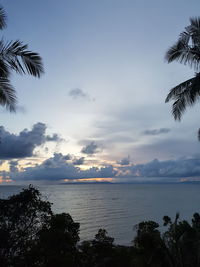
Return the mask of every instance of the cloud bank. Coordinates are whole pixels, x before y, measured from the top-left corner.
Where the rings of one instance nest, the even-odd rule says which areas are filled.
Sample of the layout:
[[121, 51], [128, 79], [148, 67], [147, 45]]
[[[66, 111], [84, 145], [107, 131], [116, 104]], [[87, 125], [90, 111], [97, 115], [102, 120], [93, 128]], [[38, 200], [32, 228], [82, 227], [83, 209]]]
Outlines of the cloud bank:
[[185, 159], [181, 159], [164, 161], [160, 161], [156, 159], [145, 164], [140, 164], [134, 165], [127, 167], [121, 167], [122, 174], [123, 172], [125, 177], [130, 177], [161, 177], [159, 178], [166, 177], [174, 177], [178, 178], [189, 177], [200, 177], [200, 158], [195, 158]]
[[92, 167], [86, 170], [82, 170], [69, 161], [71, 159], [70, 155], [64, 155], [60, 153], [55, 153], [52, 157], [44, 161], [40, 164], [33, 167], [29, 167], [25, 168], [22, 172], [20, 172], [13, 168], [13, 162], [11, 166], [14, 172], [10, 172], [10, 178], [14, 180], [42, 180], [57, 181], [67, 179], [74, 179], [97, 178], [109, 178], [114, 177], [117, 173], [112, 166], [105, 166], [100, 168]]
[[82, 170], [74, 160], [71, 155], [64, 155], [60, 153], [55, 153], [52, 157], [32, 167], [27, 167], [19, 171], [18, 168], [18, 162], [11, 160], [10, 163], [10, 172], [5, 173], [5, 171], [1, 172], [2, 176], [10, 177], [14, 181], [44, 180], [49, 181], [62, 181], [66, 179], [71, 180], [82, 179], [105, 178], [113, 178], [113, 182], [129, 182], [133, 181], [144, 182], [150, 182], [154, 180], [161, 182], [166, 182], [166, 178], [170, 178], [171, 182], [175, 182], [180, 181], [184, 178], [194, 178], [200, 181], [200, 158], [181, 159], [164, 161], [160, 161], [155, 159], [145, 164], [129, 165], [122, 165], [119, 167], [115, 167], [111, 165], [100, 167], [92, 167]]

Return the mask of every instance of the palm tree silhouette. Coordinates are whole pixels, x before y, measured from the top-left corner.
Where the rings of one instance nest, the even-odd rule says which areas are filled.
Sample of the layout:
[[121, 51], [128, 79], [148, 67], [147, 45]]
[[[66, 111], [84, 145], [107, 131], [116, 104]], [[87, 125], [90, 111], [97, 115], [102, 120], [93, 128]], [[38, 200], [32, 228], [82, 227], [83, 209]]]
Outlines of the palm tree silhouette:
[[[40, 77], [43, 72], [44, 72], [41, 57], [37, 53], [27, 50], [28, 46], [23, 44], [22, 42], [18, 40], [14, 41], [6, 42], [4, 40], [0, 40], [0, 105], [4, 106], [12, 112], [16, 110], [16, 105], [17, 101], [16, 92], [10, 82], [10, 77], [12, 70], [19, 74], [28, 74], [36, 77]], [[6, 26], [6, 15], [4, 9], [0, 6], [0, 29], [4, 29]]]
[[186, 27], [184, 32], [181, 33], [179, 38], [177, 42], [167, 50], [165, 58], [169, 64], [173, 61], [177, 61], [186, 65], [188, 65], [193, 68], [196, 72], [195, 76], [188, 80], [183, 82], [171, 89], [169, 93], [166, 98], [165, 102], [169, 102], [171, 100], [175, 101], [172, 106], [172, 113], [175, 120], [181, 120], [182, 115], [187, 107], [187, 106], [191, 106], [199, 99], [200, 95], [200, 71], [199, 73], [200, 65], [200, 18], [190, 18], [190, 25]]

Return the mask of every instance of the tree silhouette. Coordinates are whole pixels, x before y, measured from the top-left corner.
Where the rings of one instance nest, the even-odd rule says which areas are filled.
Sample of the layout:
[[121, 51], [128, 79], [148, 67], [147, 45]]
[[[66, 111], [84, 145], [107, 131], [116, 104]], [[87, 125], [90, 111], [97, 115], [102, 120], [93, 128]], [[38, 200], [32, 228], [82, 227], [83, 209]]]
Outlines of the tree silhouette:
[[79, 242], [79, 223], [73, 221], [72, 217], [66, 213], [56, 214], [51, 211], [51, 203], [44, 199], [39, 191], [31, 185], [16, 195], [11, 196], [7, 199], [0, 199], [0, 267], [53, 267], [57, 266], [62, 267], [135, 267], [200, 267], [200, 213], [194, 213], [191, 223], [185, 220], [181, 220], [178, 212], [173, 220], [168, 216], [163, 217], [164, 224], [166, 231], [160, 231], [159, 224], [153, 221], [144, 221], [139, 223], [136, 227], [136, 235], [131, 246], [125, 246], [114, 244], [114, 238], [107, 235], [106, 229], [99, 229], [93, 240]]
[[77, 266], [77, 251], [76, 246], [79, 239], [79, 223], [74, 222], [70, 215], [65, 213], [58, 214], [54, 214], [51, 209], [51, 203], [43, 199], [40, 192], [35, 188], [30, 186], [18, 194], [12, 196], [7, 199], [0, 199], [0, 267], [7, 267], [11, 266], [16, 267], [26, 267], [39, 266], [43, 267], [66, 266]]
[[[169, 64], [174, 61], [177, 61], [183, 64], [188, 65], [196, 71], [196, 73], [194, 77], [181, 83], [178, 85], [172, 88], [166, 98], [165, 102], [174, 101], [172, 107], [172, 113], [175, 120], [181, 120], [182, 115], [188, 106], [194, 105], [200, 96], [200, 74], [199, 70], [200, 66], [200, 17], [196, 18], [190, 18], [190, 26], [185, 27], [185, 31], [181, 33], [179, 39], [174, 45], [170, 47], [166, 53], [165, 58]], [[199, 132], [198, 137], [200, 141], [200, 130]]]
[[[28, 74], [36, 77], [40, 77], [43, 72], [44, 72], [41, 57], [36, 53], [28, 50], [28, 45], [23, 43], [19, 40], [7, 42], [3, 41], [5, 40], [0, 40], [0, 105], [4, 106], [12, 112], [16, 110], [16, 105], [17, 101], [16, 92], [12, 85], [11, 86], [10, 80], [11, 72], [13, 71], [19, 74]], [[0, 30], [4, 29], [6, 26], [6, 15], [4, 9], [0, 6]]]
[[27, 257], [36, 243], [38, 234], [43, 229], [44, 225], [49, 225], [52, 216], [51, 205], [48, 201], [43, 201], [40, 192], [36, 189], [31, 186], [28, 188], [23, 190], [21, 193], [14, 195], [7, 199], [0, 199], [0, 266], [17, 266], [19, 261], [19, 266], [27, 266], [23, 263], [27, 261]]

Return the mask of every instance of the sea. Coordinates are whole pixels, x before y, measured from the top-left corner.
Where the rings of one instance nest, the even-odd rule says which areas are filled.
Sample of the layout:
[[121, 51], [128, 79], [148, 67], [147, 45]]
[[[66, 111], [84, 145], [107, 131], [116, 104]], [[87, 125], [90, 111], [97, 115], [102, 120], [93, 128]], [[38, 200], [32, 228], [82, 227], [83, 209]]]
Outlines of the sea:
[[[162, 219], [165, 214], [174, 219], [177, 212], [181, 213], [179, 218], [191, 221], [192, 215], [196, 212], [200, 212], [200, 184], [184, 184], [175, 184], [97, 184], [37, 185], [37, 188], [41, 191], [44, 198], [53, 203], [52, 208], [55, 213], [60, 213], [64, 212], [68, 213], [72, 216], [73, 220], [80, 223], [80, 241], [93, 239], [99, 228], [106, 229], [109, 236], [114, 237], [116, 244], [125, 245], [130, 245], [136, 234], [136, 225], [142, 221], [153, 220], [159, 223], [161, 231], [164, 231], [163, 223]], [[23, 187], [11, 185], [0, 185], [0, 198], [6, 198], [11, 195], [20, 192]]]

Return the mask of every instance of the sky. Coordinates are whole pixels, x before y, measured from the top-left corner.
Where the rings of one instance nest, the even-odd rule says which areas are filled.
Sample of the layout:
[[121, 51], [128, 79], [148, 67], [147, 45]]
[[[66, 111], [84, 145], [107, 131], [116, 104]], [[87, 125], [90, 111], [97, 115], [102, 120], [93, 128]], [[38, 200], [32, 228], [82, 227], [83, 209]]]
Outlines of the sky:
[[164, 59], [167, 49], [178, 39], [179, 35], [189, 23], [189, 18], [200, 16], [200, 2], [196, 0], [187, 1], [183, 0], [169, 1], [159, 0], [67, 0], [19, 1], [1, 0], [0, 2], [7, 14], [7, 28], [1, 32], [3, 40], [20, 40], [29, 45], [29, 49], [39, 53], [43, 59], [45, 74], [39, 79], [27, 76], [12, 75], [12, 83], [17, 91], [18, 107], [16, 114], [11, 114], [2, 107], [0, 111], [0, 131], [1, 135], [0, 154], [1, 182], [26, 182], [33, 181], [40, 182], [99, 181], [128, 182], [161, 181], [175, 181], [198, 180], [200, 176], [200, 144], [197, 139], [197, 133], [199, 126], [199, 103], [186, 111], [181, 122], [175, 122], [171, 114], [171, 103], [165, 104], [165, 98], [171, 88], [194, 75], [194, 71], [187, 66], [176, 63], [167, 64]]

